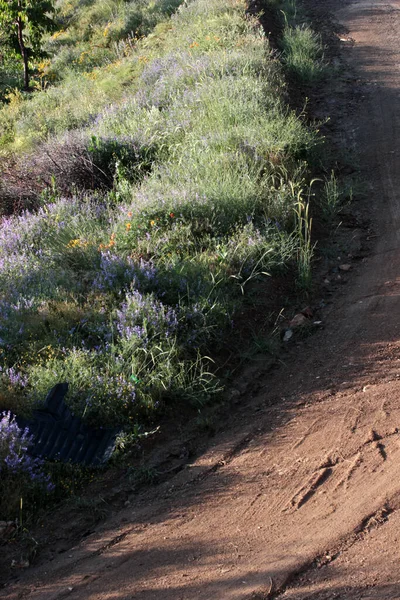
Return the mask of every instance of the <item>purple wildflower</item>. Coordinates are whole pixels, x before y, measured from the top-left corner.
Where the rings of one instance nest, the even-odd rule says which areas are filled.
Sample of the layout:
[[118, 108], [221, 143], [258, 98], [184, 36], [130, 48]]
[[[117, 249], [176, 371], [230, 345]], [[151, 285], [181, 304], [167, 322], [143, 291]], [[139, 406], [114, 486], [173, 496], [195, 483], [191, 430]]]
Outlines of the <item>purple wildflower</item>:
[[3, 477], [7, 476], [26, 476], [30, 482], [43, 486], [48, 491], [52, 491], [54, 488], [49, 476], [43, 472], [44, 461], [38, 458], [33, 458], [28, 452], [33, 439], [28, 428], [22, 429], [19, 427], [15, 417], [11, 412], [0, 413], [0, 472]]

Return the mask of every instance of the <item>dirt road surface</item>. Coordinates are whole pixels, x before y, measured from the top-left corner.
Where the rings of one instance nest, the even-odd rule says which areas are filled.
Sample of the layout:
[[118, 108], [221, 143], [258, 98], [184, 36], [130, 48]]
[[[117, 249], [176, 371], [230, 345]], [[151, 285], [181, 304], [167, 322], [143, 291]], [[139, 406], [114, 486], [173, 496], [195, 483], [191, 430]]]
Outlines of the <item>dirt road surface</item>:
[[261, 385], [260, 394], [247, 401], [203, 455], [171, 479], [140, 494], [70, 550], [28, 570], [0, 592], [0, 599], [56, 600], [67, 597], [73, 600], [225, 600], [282, 598], [323, 600], [332, 598], [381, 600], [400, 598], [400, 144], [400, 1], [348, 0], [319, 7], [332, 13], [349, 30], [342, 38], [342, 56], [367, 90], [352, 115], [342, 113], [347, 128], [342, 144], [357, 144], [368, 193], [365, 202], [370, 204], [375, 236], [373, 248], [367, 259], [353, 260], [348, 285], [326, 317], [326, 328], [313, 336]]

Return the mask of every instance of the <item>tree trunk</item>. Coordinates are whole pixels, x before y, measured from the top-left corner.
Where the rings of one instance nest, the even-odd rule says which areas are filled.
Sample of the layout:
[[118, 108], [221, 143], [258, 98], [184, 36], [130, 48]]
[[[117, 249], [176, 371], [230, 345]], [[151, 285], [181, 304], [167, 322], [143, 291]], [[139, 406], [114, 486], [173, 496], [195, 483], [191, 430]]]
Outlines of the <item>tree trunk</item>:
[[24, 90], [29, 92], [29, 74], [28, 55], [26, 47], [23, 38], [23, 32], [24, 26], [21, 17], [17, 17], [17, 21], [18, 41], [23, 62], [24, 66]]

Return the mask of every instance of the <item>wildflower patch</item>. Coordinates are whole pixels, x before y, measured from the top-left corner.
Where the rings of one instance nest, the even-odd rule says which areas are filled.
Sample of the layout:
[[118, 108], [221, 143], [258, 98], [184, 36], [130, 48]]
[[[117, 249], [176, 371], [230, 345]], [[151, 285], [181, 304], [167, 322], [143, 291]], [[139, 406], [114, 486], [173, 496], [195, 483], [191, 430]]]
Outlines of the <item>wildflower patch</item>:
[[[12, 204], [15, 198], [27, 207], [0, 222], [0, 409], [27, 416], [40, 409], [48, 391], [61, 382], [69, 382], [65, 401], [71, 414], [92, 429], [124, 428], [127, 432], [153, 430], [171, 408], [190, 406], [196, 410], [217, 398], [222, 388], [212, 358], [225, 349], [227, 334], [234, 334], [245, 293], [261, 279], [283, 273], [303, 256], [302, 269], [308, 268], [312, 252], [300, 253], [309, 192], [310, 169], [306, 159], [318, 143], [316, 133], [285, 104], [285, 85], [280, 67], [258, 22], [247, 14], [245, 0], [194, 0], [181, 6], [168, 20], [155, 19], [152, 36], [135, 35], [134, 43], [115, 60], [99, 64], [102, 51], [107, 57], [117, 25], [110, 13], [99, 19], [100, 50], [81, 44], [72, 58], [73, 68], [56, 85], [25, 99], [16, 96], [0, 113], [0, 128], [6, 122], [3, 148], [19, 150], [2, 179], [0, 192]], [[54, 52], [48, 71], [65, 58], [66, 38], [76, 30], [66, 19], [63, 33], [49, 40]], [[96, 2], [85, 8], [73, 0], [73, 14], [100, 9]], [[123, 9], [134, 20], [133, 2], [126, 2]], [[150, 11], [166, 3], [140, 3]], [[298, 206], [305, 206], [299, 229]], [[34, 146], [34, 153], [22, 150]]]

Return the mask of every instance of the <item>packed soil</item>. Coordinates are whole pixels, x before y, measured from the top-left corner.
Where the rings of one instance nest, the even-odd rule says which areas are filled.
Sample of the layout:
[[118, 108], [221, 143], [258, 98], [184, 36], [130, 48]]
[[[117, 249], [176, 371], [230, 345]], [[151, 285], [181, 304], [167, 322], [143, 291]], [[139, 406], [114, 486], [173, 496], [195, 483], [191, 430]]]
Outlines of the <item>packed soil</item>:
[[[400, 129], [400, 1], [328, 0], [314, 5], [308, 4], [314, 19], [328, 36], [336, 32], [334, 64], [337, 72], [314, 103], [315, 116], [322, 120], [329, 114], [332, 119], [323, 126], [338, 149], [358, 152], [365, 195], [343, 214], [342, 235], [321, 268], [328, 298], [330, 286], [340, 286], [333, 303], [322, 302], [319, 317], [324, 327], [305, 340], [295, 334], [279, 367], [267, 373], [267, 358], [259, 355], [234, 389], [235, 409], [228, 414], [224, 427], [192, 461], [182, 445], [171, 452], [182, 465], [160, 483], [126, 497], [126, 486], [122, 504], [72, 545], [41, 554], [27, 570], [16, 564], [13, 577], [0, 591], [0, 598], [11, 600], [18, 598], [54, 600], [68, 596], [72, 600], [207, 600], [266, 599], [281, 596], [290, 600], [355, 599], [398, 599], [400, 595], [400, 168], [397, 134]], [[60, 517], [60, 530], [69, 527]], [[366, 230], [366, 218], [373, 226]]]

